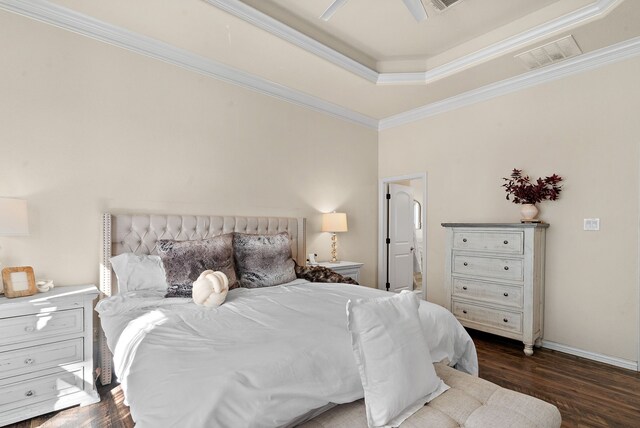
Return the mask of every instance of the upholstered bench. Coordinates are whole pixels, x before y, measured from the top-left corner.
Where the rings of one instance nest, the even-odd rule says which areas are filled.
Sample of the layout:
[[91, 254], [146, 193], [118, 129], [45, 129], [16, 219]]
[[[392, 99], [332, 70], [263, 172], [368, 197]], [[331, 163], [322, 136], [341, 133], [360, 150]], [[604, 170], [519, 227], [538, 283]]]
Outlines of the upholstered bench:
[[[423, 407], [401, 424], [401, 428], [424, 428], [428, 427], [441, 428], [557, 428], [561, 426], [561, 414], [555, 406], [533, 397], [506, 389], [487, 381], [453, 369], [443, 364], [435, 364], [436, 371], [450, 389]], [[302, 425], [305, 428], [367, 428], [364, 400], [354, 402], [337, 406]]]

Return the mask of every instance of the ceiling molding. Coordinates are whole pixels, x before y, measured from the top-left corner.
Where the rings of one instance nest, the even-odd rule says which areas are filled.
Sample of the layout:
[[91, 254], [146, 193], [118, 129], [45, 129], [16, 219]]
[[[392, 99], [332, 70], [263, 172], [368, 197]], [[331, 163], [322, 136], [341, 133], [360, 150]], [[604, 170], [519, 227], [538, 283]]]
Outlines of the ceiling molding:
[[535, 70], [458, 95], [379, 120], [375, 119], [352, 110], [259, 77], [140, 34], [117, 27], [44, 0], [0, 0], [0, 9], [16, 13], [49, 24], [143, 55], [156, 59], [298, 105], [372, 129], [383, 130], [420, 120], [503, 95], [640, 55], [640, 37], [635, 38]]
[[378, 120], [319, 98], [254, 75], [146, 36], [104, 22], [44, 0], [0, 0], [0, 9], [15, 13], [52, 25], [143, 55], [159, 60], [220, 80], [289, 102], [373, 129], [378, 129]]
[[409, 72], [379, 73], [302, 33], [238, 0], [203, 0], [208, 3], [225, 11], [279, 37], [371, 82], [382, 85], [425, 84], [436, 81], [450, 75], [494, 58], [561, 31], [568, 30], [576, 25], [598, 17], [607, 13], [624, 0], [601, 0], [497, 43], [425, 72]]
[[493, 98], [590, 70], [640, 55], [640, 36], [617, 44], [575, 57], [498, 82], [440, 101], [429, 104], [380, 120], [379, 125], [379, 130], [388, 129], [420, 120]]
[[206, 2], [245, 21], [305, 50], [371, 82], [376, 83], [378, 79], [378, 73], [374, 70], [310, 37], [248, 5], [238, 0], [203, 0]]

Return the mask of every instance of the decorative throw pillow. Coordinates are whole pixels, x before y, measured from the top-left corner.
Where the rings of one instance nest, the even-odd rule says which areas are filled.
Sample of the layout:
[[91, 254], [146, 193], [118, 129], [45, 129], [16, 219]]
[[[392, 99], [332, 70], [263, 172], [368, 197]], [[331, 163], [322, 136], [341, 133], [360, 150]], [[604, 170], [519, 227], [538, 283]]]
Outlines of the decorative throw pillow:
[[118, 292], [121, 294], [131, 291], [148, 290], [167, 290], [167, 283], [165, 277], [165, 273], [161, 259], [155, 255], [138, 255], [131, 253], [124, 253], [110, 258], [111, 265], [116, 275], [118, 282]]
[[297, 278], [305, 279], [311, 282], [322, 283], [341, 283], [359, 285], [359, 283], [350, 277], [346, 277], [326, 267], [320, 266], [299, 266], [296, 262], [295, 271]]
[[223, 303], [228, 293], [228, 279], [224, 272], [208, 270], [201, 273], [197, 280], [193, 282], [192, 294], [194, 303], [198, 305], [210, 307], [217, 307]]
[[419, 303], [414, 293], [410, 291], [404, 291], [389, 297], [351, 300], [347, 302], [348, 329], [351, 335], [353, 350], [363, 386], [368, 427], [396, 427], [428, 402], [444, 392], [449, 388], [436, 374], [420, 322], [418, 310]]
[[238, 286], [235, 270], [233, 254], [233, 234], [229, 233], [206, 239], [189, 241], [162, 240], [158, 241], [158, 251], [164, 265], [168, 285], [166, 297], [192, 297], [192, 284], [204, 270], [223, 271], [229, 280], [229, 290]]
[[295, 263], [291, 256], [290, 242], [288, 233], [283, 232], [275, 235], [234, 234], [233, 245], [235, 256], [235, 261], [241, 287], [253, 288], [273, 286], [296, 280]]

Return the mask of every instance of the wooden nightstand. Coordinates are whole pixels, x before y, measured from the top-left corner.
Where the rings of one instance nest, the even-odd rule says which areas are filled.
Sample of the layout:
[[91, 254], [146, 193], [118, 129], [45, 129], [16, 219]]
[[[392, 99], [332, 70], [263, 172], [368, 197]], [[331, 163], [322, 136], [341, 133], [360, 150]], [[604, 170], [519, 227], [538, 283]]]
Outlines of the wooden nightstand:
[[99, 294], [94, 285], [57, 287], [50, 291], [30, 296], [10, 299], [0, 296], [0, 427], [5, 425], [75, 405], [85, 405], [95, 403], [100, 400], [94, 386], [93, 368], [93, 301]]
[[348, 261], [340, 261], [335, 263], [327, 262], [320, 262], [316, 264], [333, 270], [338, 273], [344, 276], [349, 277], [355, 280], [355, 281], [359, 281], [359, 273], [363, 263], [352, 262]]

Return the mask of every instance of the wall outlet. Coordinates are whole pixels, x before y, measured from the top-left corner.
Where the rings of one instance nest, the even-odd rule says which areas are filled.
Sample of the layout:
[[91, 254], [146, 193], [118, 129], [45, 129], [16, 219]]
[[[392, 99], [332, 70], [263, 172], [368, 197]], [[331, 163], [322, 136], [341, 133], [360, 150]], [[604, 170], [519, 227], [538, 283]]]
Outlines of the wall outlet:
[[584, 224], [583, 229], [586, 231], [599, 231], [600, 229], [600, 219], [598, 218], [587, 218], [589, 219], [584, 219]]

